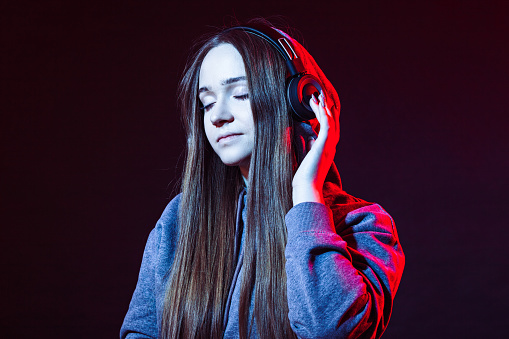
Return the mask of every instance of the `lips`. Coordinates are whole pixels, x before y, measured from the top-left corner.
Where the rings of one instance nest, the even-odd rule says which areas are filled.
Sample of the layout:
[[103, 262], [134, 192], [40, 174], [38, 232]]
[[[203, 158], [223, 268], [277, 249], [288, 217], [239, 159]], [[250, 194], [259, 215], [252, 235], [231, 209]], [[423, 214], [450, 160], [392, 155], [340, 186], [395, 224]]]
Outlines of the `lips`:
[[220, 140], [225, 140], [225, 141], [230, 139], [231, 138], [242, 134], [238, 133], [227, 133], [229, 134], [225, 134], [218, 137], [217, 142], [222, 141]]

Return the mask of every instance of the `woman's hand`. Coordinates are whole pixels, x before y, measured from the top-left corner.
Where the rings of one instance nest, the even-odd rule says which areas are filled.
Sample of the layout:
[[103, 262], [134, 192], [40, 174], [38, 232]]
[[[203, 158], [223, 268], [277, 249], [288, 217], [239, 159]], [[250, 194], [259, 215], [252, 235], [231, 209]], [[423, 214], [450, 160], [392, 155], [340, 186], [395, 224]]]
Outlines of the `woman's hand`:
[[309, 140], [307, 147], [308, 151], [294, 176], [292, 183], [293, 191], [293, 202], [294, 206], [302, 202], [315, 202], [324, 203], [322, 188], [327, 174], [334, 159], [337, 144], [339, 140], [339, 108], [332, 111], [336, 113], [333, 115], [327, 105], [326, 99], [322, 93], [317, 99], [313, 96], [310, 102], [310, 106], [315, 114], [320, 126], [317, 138]]

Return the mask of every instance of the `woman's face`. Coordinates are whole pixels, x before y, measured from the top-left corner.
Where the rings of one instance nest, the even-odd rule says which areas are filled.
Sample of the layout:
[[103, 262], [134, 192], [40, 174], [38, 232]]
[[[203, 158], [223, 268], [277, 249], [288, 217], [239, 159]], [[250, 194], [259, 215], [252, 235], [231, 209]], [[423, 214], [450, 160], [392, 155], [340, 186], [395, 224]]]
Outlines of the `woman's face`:
[[230, 44], [221, 44], [208, 52], [202, 63], [199, 76], [199, 98], [203, 108], [205, 133], [210, 144], [223, 163], [229, 166], [239, 166], [244, 179], [248, 177], [250, 160], [254, 145], [254, 123], [248, 93], [248, 87], [243, 59], [237, 49]]

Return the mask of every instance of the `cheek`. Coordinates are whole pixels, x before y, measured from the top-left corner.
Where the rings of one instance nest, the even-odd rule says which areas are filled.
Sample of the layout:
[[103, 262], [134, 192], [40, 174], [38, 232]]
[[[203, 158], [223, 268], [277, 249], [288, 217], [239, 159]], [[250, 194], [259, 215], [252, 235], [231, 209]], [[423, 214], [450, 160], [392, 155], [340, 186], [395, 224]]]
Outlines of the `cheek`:
[[204, 123], [203, 125], [205, 133], [205, 134], [210, 145], [214, 145], [213, 144], [210, 140], [214, 140], [213, 130], [212, 127], [213, 127], [209, 120], [209, 122], [207, 122], [207, 119], [204, 119]]
[[243, 116], [244, 123], [249, 130], [254, 134], [255, 129], [255, 125], [253, 116], [251, 108], [249, 103], [245, 103], [247, 104], [247, 107], [244, 107], [244, 111]]

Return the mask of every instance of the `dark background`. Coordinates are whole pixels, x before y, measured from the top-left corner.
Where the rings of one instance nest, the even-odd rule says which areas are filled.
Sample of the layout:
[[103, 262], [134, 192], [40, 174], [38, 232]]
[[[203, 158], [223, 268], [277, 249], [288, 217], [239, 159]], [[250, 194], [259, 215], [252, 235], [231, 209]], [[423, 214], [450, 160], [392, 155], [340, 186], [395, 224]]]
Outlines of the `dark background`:
[[176, 86], [193, 40], [214, 27], [257, 16], [284, 15], [288, 24], [301, 32], [305, 45], [337, 89], [342, 101], [342, 134], [336, 158], [345, 189], [353, 195], [380, 203], [395, 218], [407, 262], [385, 338], [456, 338], [503, 337], [507, 321], [508, 285], [506, 281], [508, 157], [508, 12], [503, 2], [445, 1], [402, 2], [348, 1], [298, 3], [274, 1], [255, 2], [171, 1], [120, 1], [99, 3], [70, 1], [5, 2], [0, 5], [1, 45], [1, 227], [0, 336], [8, 338], [116, 337], [135, 286], [146, 237], [178, 187], [184, 138], [176, 107]]

